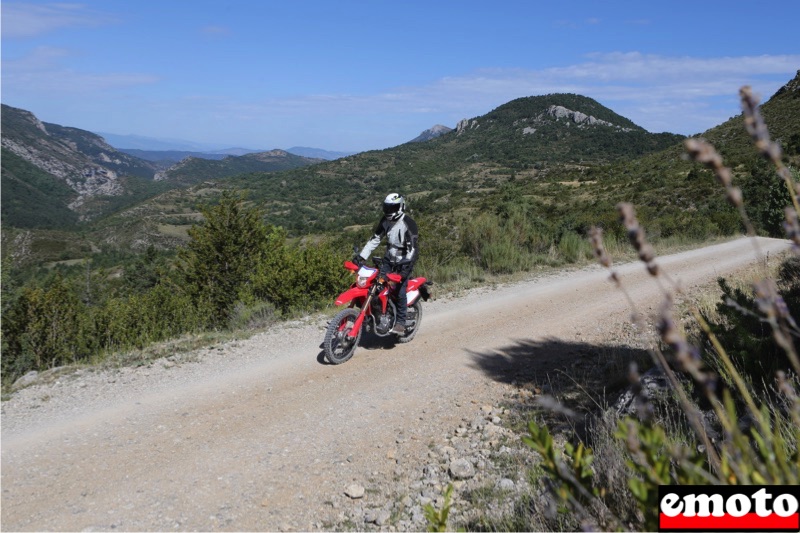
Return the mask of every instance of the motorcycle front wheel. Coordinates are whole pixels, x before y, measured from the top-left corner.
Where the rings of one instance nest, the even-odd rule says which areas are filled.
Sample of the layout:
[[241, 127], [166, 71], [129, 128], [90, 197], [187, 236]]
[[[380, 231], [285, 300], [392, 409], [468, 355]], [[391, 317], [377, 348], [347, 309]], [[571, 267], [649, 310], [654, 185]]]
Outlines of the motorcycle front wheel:
[[323, 343], [323, 348], [326, 359], [332, 364], [340, 364], [345, 362], [351, 358], [357, 348], [361, 335], [361, 328], [353, 338], [348, 335], [352, 330], [353, 326], [359, 315], [359, 310], [353, 308], [349, 308], [341, 311], [331, 320], [327, 326]]

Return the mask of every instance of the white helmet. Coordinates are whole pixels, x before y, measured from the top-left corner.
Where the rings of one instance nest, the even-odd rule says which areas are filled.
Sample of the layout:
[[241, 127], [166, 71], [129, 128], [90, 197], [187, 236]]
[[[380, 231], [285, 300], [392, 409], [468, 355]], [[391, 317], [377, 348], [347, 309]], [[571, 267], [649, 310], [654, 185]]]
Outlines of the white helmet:
[[403, 197], [396, 193], [390, 193], [385, 199], [383, 203], [383, 208], [384, 216], [389, 220], [396, 221], [404, 214], [405, 208], [405, 202]]

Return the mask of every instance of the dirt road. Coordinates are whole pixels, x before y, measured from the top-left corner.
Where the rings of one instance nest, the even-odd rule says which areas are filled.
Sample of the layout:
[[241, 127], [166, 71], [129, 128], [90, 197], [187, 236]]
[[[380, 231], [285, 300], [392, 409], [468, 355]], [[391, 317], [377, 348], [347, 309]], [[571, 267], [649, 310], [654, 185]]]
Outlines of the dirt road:
[[[490, 404], [498, 397], [503, 364], [491, 365], [492, 357], [502, 358], [503, 348], [523, 341], [560, 340], [603, 344], [612, 326], [628, 320], [630, 312], [622, 295], [607, 281], [607, 271], [594, 267], [493, 290], [477, 291], [465, 297], [428, 303], [419, 336], [411, 344], [388, 347], [376, 342], [359, 350], [351, 361], [337, 367], [323, 364], [319, 349], [325, 320], [318, 318], [282, 326], [247, 340], [204, 351], [198, 361], [160, 361], [149, 367], [83, 373], [21, 390], [2, 406], [2, 530], [311, 530], [336, 509], [333, 504], [352, 483], [365, 487], [368, 501], [372, 485], [393, 476], [397, 465], [423, 461], [432, 436], [457, 423], [476, 402]], [[658, 259], [660, 265], [689, 292], [692, 286], [733, 271], [754, 260], [752, 242], [740, 240]], [[645, 312], [659, 303], [659, 289], [637, 263], [618, 268], [629, 291]], [[763, 252], [775, 253], [789, 247], [783, 240], [759, 239]], [[540, 351], [529, 354], [531, 366], [548, 355]]]

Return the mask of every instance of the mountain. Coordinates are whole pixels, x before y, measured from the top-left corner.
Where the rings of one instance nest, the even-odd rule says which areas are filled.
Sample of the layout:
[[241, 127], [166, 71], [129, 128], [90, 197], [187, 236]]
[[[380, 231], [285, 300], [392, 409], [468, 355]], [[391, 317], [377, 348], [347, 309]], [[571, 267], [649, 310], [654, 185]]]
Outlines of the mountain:
[[293, 147], [286, 150], [289, 153], [314, 159], [333, 160], [353, 155], [356, 152], [343, 152], [329, 151], [317, 148], [303, 147]]
[[[123, 135], [108, 133], [97, 133], [111, 145], [121, 151], [150, 161], [159, 163], [170, 160], [176, 162], [186, 157], [197, 157], [207, 159], [221, 159], [226, 155], [235, 155], [239, 156], [253, 153], [264, 152], [264, 150], [245, 148], [233, 148], [221, 149], [217, 146], [206, 143], [198, 143], [190, 141], [173, 139], [164, 139], [135, 135]], [[340, 152], [308, 147], [295, 146], [284, 150], [292, 154], [313, 159], [334, 160], [354, 154], [356, 152]], [[181, 158], [178, 154], [184, 154]]]
[[[91, 216], [97, 213], [106, 198], [114, 197], [121, 198], [135, 196], [141, 191], [142, 182], [152, 181], [157, 168], [150, 163], [116, 150], [95, 134], [84, 130], [39, 121], [31, 112], [2, 104], [2, 152], [3, 221], [14, 225], [25, 219], [24, 225], [51, 225], [57, 220], [64, 224], [74, 218], [63, 209], [68, 209], [82, 216]], [[41, 206], [48, 206], [46, 213]], [[38, 217], [40, 224], [34, 224]]]
[[[237, 156], [267, 152], [263, 150], [254, 150], [239, 148], [232, 148], [223, 150], [198, 152], [194, 151], [166, 150], [148, 150], [121, 148], [119, 150], [130, 155], [152, 162], [164, 169], [189, 157], [213, 160], [221, 160], [230, 155]], [[333, 152], [314, 148], [294, 147], [284, 151], [291, 154], [314, 160], [332, 160], [354, 154], [346, 152]]]
[[[454, 227], [464, 239], [464, 231], [487, 231], [506, 220], [523, 220], [536, 230], [526, 238], [536, 240], [537, 235], [584, 235], [590, 226], [599, 224], [621, 241], [626, 237], [617, 220], [615, 205], [621, 201], [635, 202], [639, 217], [652, 237], [723, 235], [739, 230], [739, 214], [728, 206], [711, 173], [684, 158], [683, 135], [649, 132], [590, 98], [572, 94], [555, 94], [514, 99], [486, 114], [460, 121], [454, 130], [424, 142], [409, 142], [393, 148], [364, 152], [331, 161], [300, 161], [298, 168], [273, 172], [259, 171], [251, 159], [288, 160], [289, 153], [278, 151], [227, 158], [217, 161], [189, 159], [167, 173], [168, 180], [156, 184], [176, 183], [185, 188], [176, 188], [81, 227], [85, 241], [51, 251], [37, 243], [44, 238], [50, 243], [66, 237], [28, 235], [21, 245], [4, 234], [4, 244], [13, 250], [42, 250], [27, 257], [29, 261], [80, 256], [87, 247], [140, 251], [150, 245], [169, 249], [186, 240], [188, 228], [201, 217], [198, 206], [213, 201], [225, 188], [246, 191], [248, 200], [263, 209], [267, 222], [285, 228], [291, 237], [327, 234], [358, 241], [365, 237], [379, 212], [379, 201], [390, 190], [404, 194], [429, 243], [450, 243]], [[789, 163], [800, 164], [800, 77], [793, 80], [760, 107], [774, 138], [781, 138]], [[735, 166], [735, 179], [747, 184], [751, 162], [759, 160], [739, 116], [704, 133]], [[492, 234], [475, 233], [475, 239], [493, 239]]]
[[[626, 237], [616, 219], [615, 205], [622, 201], [634, 203], [641, 223], [652, 238], [686, 237], [698, 239], [716, 235], [729, 235], [743, 230], [739, 212], [728, 204], [723, 190], [710, 170], [688, 159], [682, 142], [630, 159], [613, 160], [600, 164], [565, 165], [548, 169], [535, 181], [518, 180], [503, 192], [508, 197], [539, 199], [541, 206], [539, 210], [549, 218], [569, 221], [570, 226], [583, 233], [592, 225], [599, 224], [621, 240]], [[783, 183], [776, 177], [775, 170], [758, 152], [746, 129], [744, 115], [740, 114], [698, 135], [712, 143], [732, 172], [734, 184], [742, 189], [746, 211], [758, 231], [771, 236], [784, 236], [779, 224], [783, 219], [783, 209], [788, 201]], [[759, 106], [771, 137], [782, 145], [785, 162], [798, 180], [797, 168], [800, 164], [800, 70], [797, 76]]]
[[12, 152], [2, 148], [2, 192], [0, 210], [2, 214], [2, 224], [5, 229], [10, 225], [20, 227], [71, 227], [78, 222], [78, 214], [67, 207], [77, 200], [78, 195], [68, 184]]
[[119, 148], [120, 151], [141, 159], [149, 161], [153, 163], [160, 169], [165, 169], [189, 157], [201, 158], [215, 160], [222, 160], [230, 154], [173, 150], [145, 150], [139, 149]]
[[174, 139], [163, 139], [137, 135], [123, 135], [110, 133], [98, 132], [96, 133], [101, 136], [111, 145], [119, 149], [132, 149], [150, 151], [172, 151], [203, 152], [220, 150], [219, 145]]
[[292, 154], [282, 150], [272, 150], [263, 152], [252, 153], [240, 156], [226, 156], [220, 160], [214, 160], [190, 156], [163, 171], [158, 172], [155, 177], [156, 181], [164, 180], [185, 186], [208, 180], [216, 180], [240, 174], [258, 172], [276, 172], [320, 163], [322, 159], [313, 159]]
[[458, 122], [455, 136], [447, 135], [444, 139], [460, 138], [462, 146], [472, 145], [479, 149], [480, 157], [499, 162], [513, 157], [522, 165], [562, 162], [600, 163], [619, 159], [636, 157], [662, 149], [681, 140], [683, 136], [668, 133], [652, 134], [588, 97], [572, 94], [552, 94], [517, 99], [499, 107], [482, 117]]
[[453, 130], [453, 129], [446, 126], [440, 125], [436, 125], [424, 131], [418, 136], [409, 142], [422, 142], [430, 140], [438, 137]]
[[[150, 152], [116, 150], [97, 134], [76, 128], [43, 122], [28, 111], [2, 104], [2, 222], [12, 227], [25, 228], [61, 228], [121, 210], [172, 188], [188, 186], [209, 179], [222, 179], [237, 174], [253, 172], [274, 172], [318, 163], [323, 160], [301, 157], [279, 150], [252, 153], [244, 148], [231, 148], [205, 154], [206, 158], [186, 157], [186, 153], [164, 152], [161, 157]], [[168, 158], [182, 156], [174, 161]]]
[[[406, 143], [393, 148], [364, 152], [347, 157], [272, 174], [257, 172], [232, 176], [223, 183], [215, 182], [216, 187], [234, 187], [248, 191], [248, 198], [263, 208], [270, 223], [284, 227], [295, 236], [341, 231], [344, 227], [359, 227], [373, 222], [377, 198], [393, 190], [406, 195], [414, 209], [445, 216], [484, 208], [489, 199], [517, 183], [533, 183], [555, 174], [562, 168], [605, 164], [628, 161], [678, 144], [684, 137], [680, 135], [651, 133], [587, 97], [566, 94], [519, 98], [484, 115], [461, 121], [455, 130], [425, 142]], [[199, 185], [175, 194], [185, 197], [181, 201], [172, 193], [170, 203], [191, 204], [208, 186]], [[157, 217], [162, 201], [138, 205], [136, 218]]]

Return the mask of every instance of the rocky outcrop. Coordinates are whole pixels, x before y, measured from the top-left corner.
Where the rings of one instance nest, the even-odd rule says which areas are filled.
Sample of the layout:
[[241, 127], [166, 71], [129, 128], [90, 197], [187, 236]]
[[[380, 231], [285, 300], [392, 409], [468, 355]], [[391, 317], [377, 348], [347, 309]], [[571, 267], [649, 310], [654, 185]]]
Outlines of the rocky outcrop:
[[461, 135], [465, 131], [468, 129], [477, 129], [479, 126], [477, 120], [462, 119], [457, 125], [456, 129], [457, 135]]
[[785, 93], [796, 93], [800, 94], [800, 70], [798, 70], [796, 76], [780, 89], [776, 92], [776, 96]]
[[[520, 128], [523, 135], [531, 135], [537, 132], [537, 126], [542, 126], [553, 121], [561, 121], [565, 126], [577, 125], [579, 129], [595, 127], [602, 127], [613, 128], [618, 131], [623, 132], [629, 132], [634, 130], [632, 128], [622, 127], [579, 111], [572, 110], [560, 105], [550, 105], [544, 112], [532, 117], [514, 120], [513, 127]], [[462, 127], [467, 128], [466, 123]], [[459, 127], [463, 124], [459, 122]]]
[[417, 137], [411, 140], [410, 142], [424, 142], [441, 136], [452, 131], [452, 128], [442, 125], [436, 125], [424, 131]]

